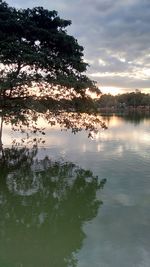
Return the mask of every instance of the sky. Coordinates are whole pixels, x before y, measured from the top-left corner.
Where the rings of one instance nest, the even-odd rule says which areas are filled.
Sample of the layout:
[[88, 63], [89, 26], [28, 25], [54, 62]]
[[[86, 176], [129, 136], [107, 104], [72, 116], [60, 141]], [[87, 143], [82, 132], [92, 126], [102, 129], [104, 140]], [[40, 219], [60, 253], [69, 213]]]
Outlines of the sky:
[[129, 92], [138, 89], [146, 93], [150, 93], [150, 0], [54, 0], [5, 0], [10, 5], [19, 8], [23, 8], [41, 6], [50, 10], [57, 10], [60, 17], [71, 20], [72, 24], [68, 29], [68, 33], [74, 36], [84, 48], [84, 60], [89, 63], [90, 67], [88, 69], [87, 74], [92, 80], [97, 81], [97, 84], [102, 92], [112, 94]]

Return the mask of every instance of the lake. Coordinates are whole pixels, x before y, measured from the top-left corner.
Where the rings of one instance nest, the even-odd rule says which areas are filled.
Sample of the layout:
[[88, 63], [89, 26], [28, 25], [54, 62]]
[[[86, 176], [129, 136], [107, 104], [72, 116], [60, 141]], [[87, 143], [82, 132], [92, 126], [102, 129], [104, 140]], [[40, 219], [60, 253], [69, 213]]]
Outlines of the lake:
[[4, 127], [3, 138], [5, 153], [5, 162], [0, 164], [0, 267], [95, 267], [150, 267], [150, 261], [150, 142], [150, 117], [125, 116], [125, 117], [113, 115], [102, 117], [108, 126], [108, 130], [101, 130], [93, 135], [93, 139], [88, 138], [86, 132], [81, 132], [75, 135], [68, 131], [62, 131], [57, 127], [52, 128], [47, 126], [44, 144], [40, 144], [38, 149], [34, 147], [11, 147], [12, 139], [20, 137], [18, 133], [11, 132], [9, 126]]

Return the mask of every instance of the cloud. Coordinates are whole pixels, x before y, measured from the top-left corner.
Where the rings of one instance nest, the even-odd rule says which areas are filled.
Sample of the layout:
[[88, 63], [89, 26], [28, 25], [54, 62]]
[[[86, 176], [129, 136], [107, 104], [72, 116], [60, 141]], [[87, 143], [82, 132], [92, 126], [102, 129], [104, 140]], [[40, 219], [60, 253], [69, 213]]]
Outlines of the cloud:
[[[96, 73], [102, 73], [100, 77], [95, 77], [98, 83], [110, 86], [119, 86], [123, 88], [124, 84], [129, 88], [150, 88], [150, 76], [149, 74], [150, 62], [150, 0], [128, 0], [124, 1], [120, 0], [75, 0], [59, 0], [55, 1], [49, 0], [29, 0], [25, 1], [19, 0], [8, 0], [9, 5], [15, 5], [18, 7], [31, 7], [41, 5], [45, 7], [45, 8], [58, 10], [61, 17], [73, 20], [72, 21], [72, 26], [68, 28], [68, 32], [77, 38], [80, 44], [84, 46], [85, 50], [85, 58], [91, 65], [88, 71], [89, 74]], [[111, 73], [117, 74], [112, 77]], [[105, 73], [105, 78], [102, 74]]]

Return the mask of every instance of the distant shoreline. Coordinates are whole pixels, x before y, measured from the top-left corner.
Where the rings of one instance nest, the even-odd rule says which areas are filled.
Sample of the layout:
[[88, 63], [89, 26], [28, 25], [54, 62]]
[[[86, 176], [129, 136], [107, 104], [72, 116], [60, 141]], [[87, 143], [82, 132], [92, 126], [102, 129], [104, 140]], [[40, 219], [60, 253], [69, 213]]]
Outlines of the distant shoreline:
[[113, 107], [99, 107], [98, 110], [100, 112], [113, 112], [111, 113], [118, 112], [124, 113], [129, 112], [135, 112], [144, 113], [142, 112], [150, 113], [150, 106], [140, 106], [136, 107], [131, 106], [123, 108]]

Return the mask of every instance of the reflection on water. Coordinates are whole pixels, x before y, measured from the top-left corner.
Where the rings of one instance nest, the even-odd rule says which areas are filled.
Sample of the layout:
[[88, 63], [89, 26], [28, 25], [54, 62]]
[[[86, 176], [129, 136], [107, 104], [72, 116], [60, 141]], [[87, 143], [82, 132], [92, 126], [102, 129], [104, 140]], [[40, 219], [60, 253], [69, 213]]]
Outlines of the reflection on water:
[[[46, 142], [38, 149], [33, 143], [33, 149], [10, 147], [8, 140], [10, 129], [4, 129], [3, 135], [4, 149], [0, 165], [0, 206], [1, 210], [0, 221], [0, 267], [21, 267], [48, 266], [106, 267], [150, 267], [150, 214], [149, 210], [150, 200], [150, 118], [142, 117], [138, 124], [136, 120], [114, 115], [103, 118], [108, 126], [108, 130], [94, 134], [94, 140], [88, 139], [86, 132], [80, 132], [76, 135], [72, 135], [70, 131], [62, 132], [57, 128], [46, 127], [44, 138]], [[20, 134], [11, 132], [11, 136], [18, 142]], [[107, 184], [103, 179], [107, 177]], [[43, 128], [47, 125], [43, 123]]]
[[133, 112], [120, 113], [113, 115], [114, 114], [108, 115], [110, 114], [105, 113], [101, 115], [103, 121], [104, 121], [109, 124], [110, 122], [111, 126], [113, 122], [117, 122], [115, 123], [118, 124], [118, 122], [123, 120], [127, 122], [134, 123], [132, 124], [137, 125], [141, 123], [146, 120], [149, 120], [150, 118], [150, 114], [149, 110], [148, 112], [138, 112], [137, 111]]
[[1, 210], [0, 221], [0, 266], [26, 266], [24, 267], [33, 266], [77, 266], [77, 262], [75, 254], [82, 247], [85, 236], [82, 227], [85, 222], [90, 221], [96, 216], [99, 208], [102, 203], [96, 196], [97, 191], [104, 187], [105, 179], [99, 182], [97, 177], [94, 176], [91, 171], [85, 170], [78, 167], [75, 164], [67, 162], [53, 162], [47, 157], [41, 160], [36, 157], [37, 153], [37, 149], [30, 150], [26, 148], [19, 149], [13, 148], [4, 150], [4, 156], [1, 160], [0, 187], [0, 206]]
[[[36, 134], [41, 133], [39, 134], [45, 135], [45, 128], [43, 125], [48, 127], [57, 126], [61, 129], [70, 130], [74, 134], [82, 131], [83, 130], [88, 133], [88, 137], [92, 137], [93, 133], [97, 132], [99, 128], [107, 129], [105, 123], [101, 120], [101, 116], [97, 113], [83, 111], [79, 109], [77, 112], [67, 109], [67, 105], [66, 107], [64, 103], [64, 109], [61, 108], [59, 103], [55, 104], [48, 100], [39, 101], [29, 99], [27, 103], [23, 101], [15, 102], [12, 106], [12, 103], [7, 102], [2, 106], [0, 105], [0, 150], [1, 150], [3, 142], [2, 143], [3, 137], [3, 128], [7, 125], [11, 126], [14, 131], [25, 134], [25, 139], [28, 139], [29, 133]], [[41, 143], [41, 138], [37, 139], [36, 137], [36, 143]]]

